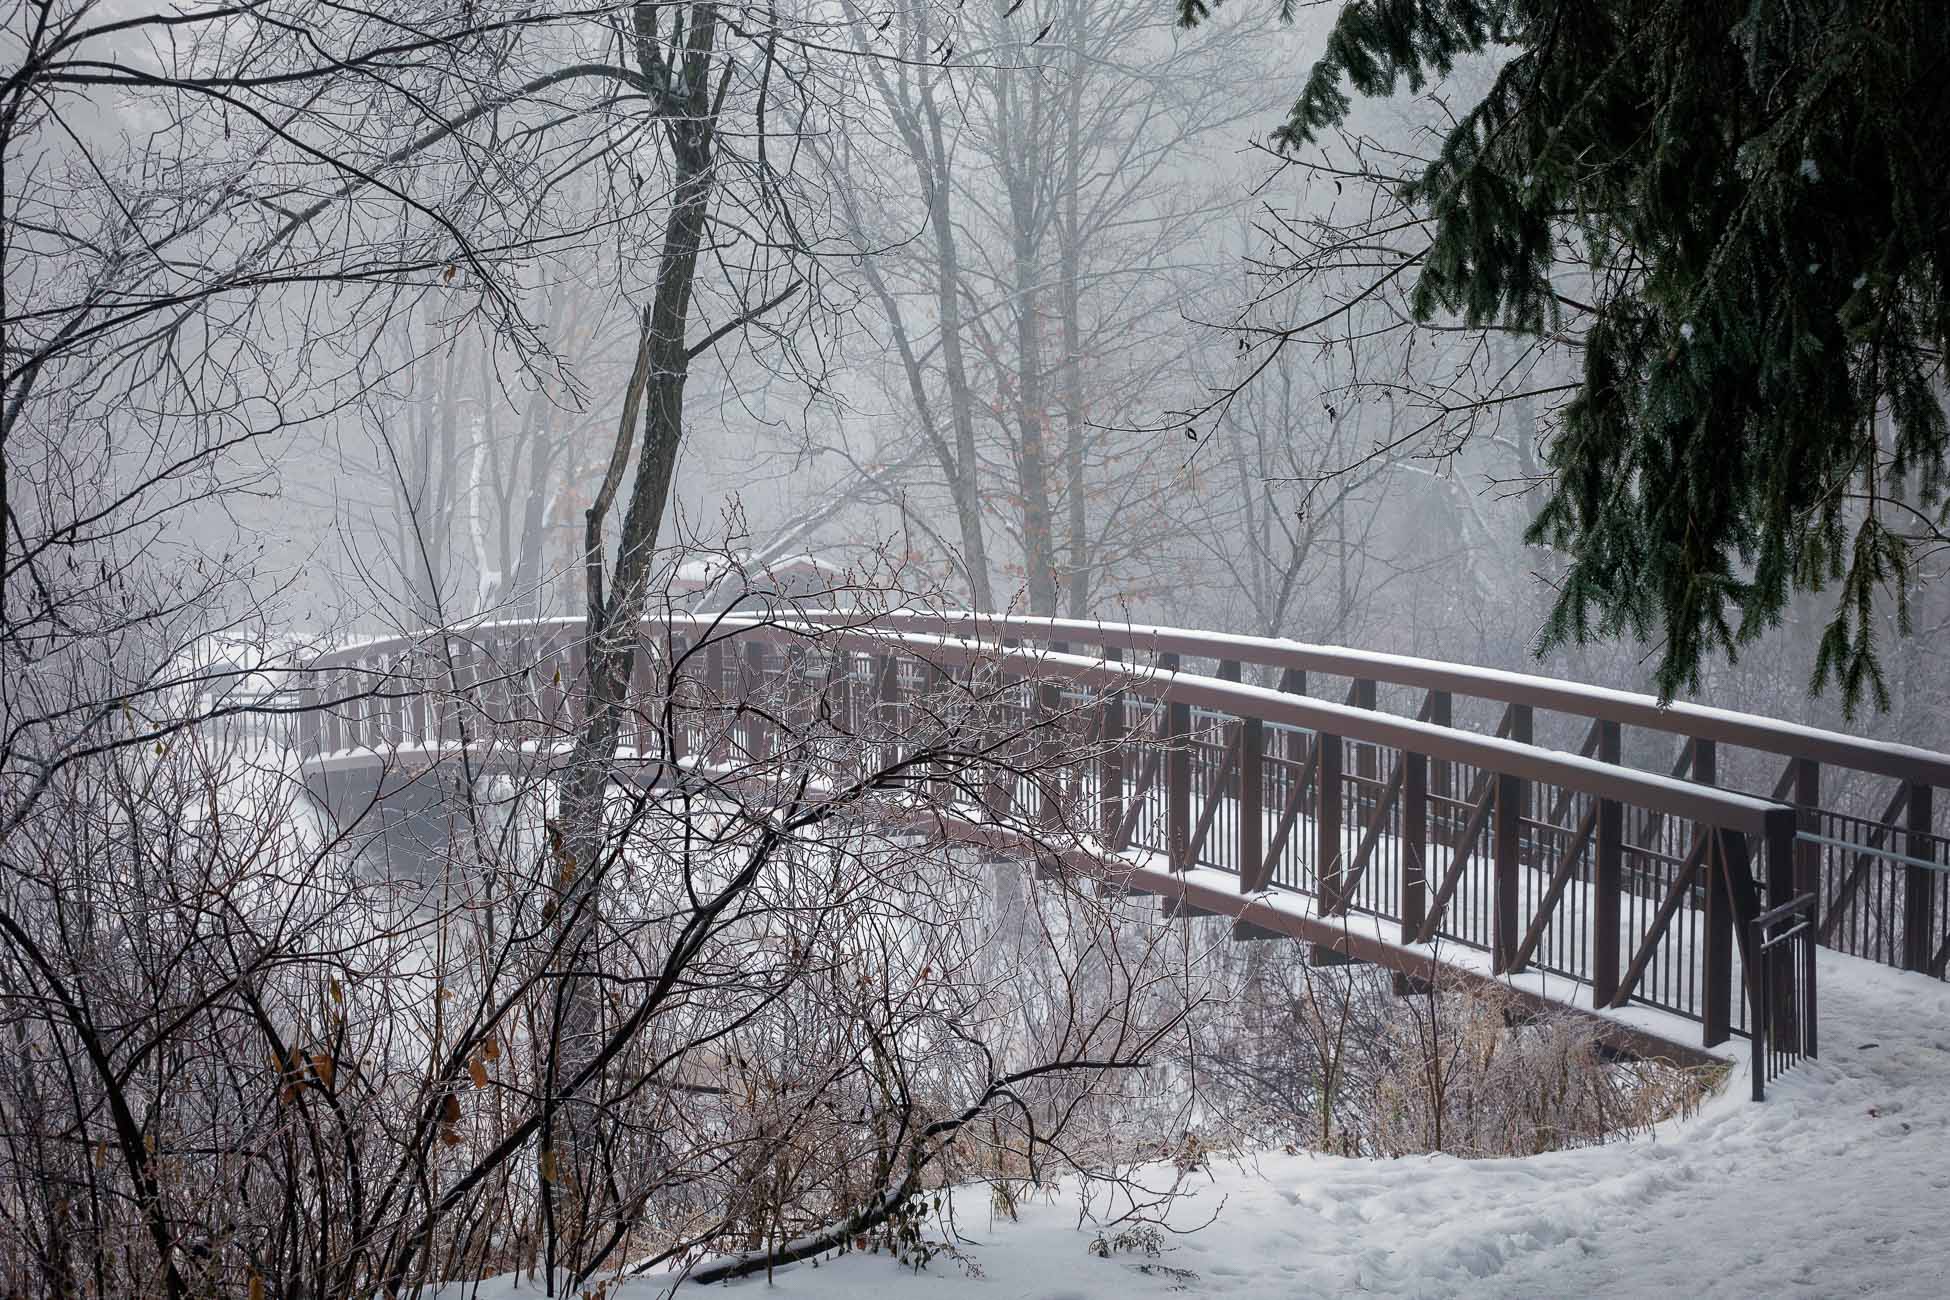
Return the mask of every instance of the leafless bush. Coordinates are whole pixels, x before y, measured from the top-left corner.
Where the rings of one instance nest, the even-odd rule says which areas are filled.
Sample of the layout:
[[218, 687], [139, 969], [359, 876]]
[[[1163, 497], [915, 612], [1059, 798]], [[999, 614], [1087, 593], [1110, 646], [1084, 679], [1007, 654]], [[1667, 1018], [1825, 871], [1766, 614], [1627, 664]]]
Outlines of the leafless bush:
[[1214, 1081], [1210, 1094], [1225, 1097], [1230, 1130], [1261, 1134], [1287, 1145], [1353, 1156], [1392, 1157], [1435, 1150], [1468, 1157], [1517, 1156], [1626, 1139], [1696, 1105], [1716, 1082], [1709, 1073], [1661, 1061], [1627, 1058], [1601, 1049], [1595, 1024], [1572, 1013], [1550, 1014], [1493, 989], [1442, 984], [1399, 994], [1389, 972], [1370, 965], [1315, 967], [1300, 945], [1258, 945], [1235, 989], [1238, 1009], [1200, 1024], [1200, 1066]]
[[[941, 828], [972, 813], [1054, 845], [1069, 841], [1074, 794], [1030, 795], [1075, 757], [1012, 712], [1026, 688], [992, 673], [941, 674], [934, 696], [893, 711], [866, 694], [875, 661], [803, 628], [756, 679], [725, 669], [766, 626], [725, 626], [656, 656], [649, 689], [631, 696], [626, 757], [611, 767], [600, 853], [578, 862], [552, 818], [573, 708], [548, 660], [502, 631], [476, 631], [464, 673], [448, 633], [403, 648], [385, 670], [301, 675], [341, 715], [324, 760], [368, 783], [314, 811], [290, 742], [312, 724], [243, 727], [209, 715], [207, 694], [182, 691], [168, 737], [67, 764], [15, 818], [5, 863], [6, 1032], [17, 1049], [0, 1081], [0, 1264], [10, 1285], [65, 1295], [342, 1294], [522, 1270], [580, 1287], [605, 1272], [732, 1257], [699, 1270], [717, 1277], [866, 1240], [912, 1252], [914, 1198], [968, 1179], [1044, 1181], [1078, 1168], [1116, 1179], [1156, 1114], [1156, 1051], [1199, 998], [1168, 929], [1074, 880], [1034, 878], [1030, 864], [954, 842]], [[430, 769], [405, 719], [462, 735]], [[835, 712], [836, 665], [862, 703]], [[418, 821], [382, 823], [380, 789]], [[998, 784], [1020, 787], [1022, 811], [996, 810]]]

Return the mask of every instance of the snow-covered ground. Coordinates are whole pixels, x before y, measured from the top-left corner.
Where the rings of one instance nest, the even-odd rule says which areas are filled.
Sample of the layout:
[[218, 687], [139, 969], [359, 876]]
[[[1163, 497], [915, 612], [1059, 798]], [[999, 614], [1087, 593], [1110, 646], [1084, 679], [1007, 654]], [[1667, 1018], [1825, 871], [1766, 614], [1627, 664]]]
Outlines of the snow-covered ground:
[[[1074, 1194], [1030, 1205], [1017, 1223], [991, 1222], [986, 1194], [964, 1193], [958, 1215], [963, 1250], [982, 1270], [978, 1279], [942, 1258], [920, 1277], [883, 1256], [852, 1255], [712, 1289], [712, 1293], [817, 1300], [911, 1296], [958, 1300], [1119, 1300], [1165, 1294], [1251, 1297], [1388, 1296], [1716, 1296], [1950, 1296], [1950, 986], [1823, 952], [1821, 962], [1823, 1055], [1776, 1082], [1766, 1103], [1749, 1103], [1744, 1069], [1697, 1115], [1633, 1143], [1520, 1159], [1473, 1161], [1428, 1157], [1375, 1161], [1271, 1153], [1246, 1166], [1221, 1166], [1174, 1212], [1174, 1223], [1212, 1225], [1164, 1241], [1161, 1255], [1089, 1253], [1094, 1228], [1078, 1228]], [[610, 1296], [646, 1300], [670, 1285], [644, 1277]]]

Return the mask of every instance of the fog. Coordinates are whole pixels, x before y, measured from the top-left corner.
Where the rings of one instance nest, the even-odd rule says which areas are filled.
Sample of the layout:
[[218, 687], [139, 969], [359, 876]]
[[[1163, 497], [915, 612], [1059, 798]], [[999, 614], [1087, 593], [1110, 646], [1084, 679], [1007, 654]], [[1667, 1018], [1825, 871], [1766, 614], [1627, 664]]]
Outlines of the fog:
[[[1232, 5], [1189, 32], [1150, 0], [1009, 7], [806, 5], [726, 20], [710, 58], [710, 190], [681, 328], [690, 357], [670, 427], [634, 435], [619, 483], [634, 483], [645, 444], [667, 438], [675, 467], [656, 531], [657, 573], [671, 573], [686, 546], [769, 558], [805, 553], [958, 603], [1289, 636], [1505, 666], [1526, 665], [1561, 561], [1520, 540], [1576, 347], [1408, 320], [1416, 222], [1391, 195], [1494, 65], [1471, 63], [1419, 94], [1359, 104], [1341, 143], [1306, 158], [1266, 147], [1330, 14]], [[243, 604], [275, 601], [282, 630], [322, 638], [504, 614], [582, 610], [586, 512], [614, 455], [643, 317], [656, 293], [683, 181], [671, 113], [637, 70], [610, 67], [624, 38], [611, 12], [537, 20], [519, 6], [477, 6], [477, 27], [392, 62], [379, 20], [305, 15], [318, 48], [374, 60], [359, 76], [331, 76], [257, 14], [190, 25], [196, 39], [165, 49], [139, 5], [97, 9], [78, 22], [42, 99], [22, 102], [8, 134], [9, 462], [16, 504], [43, 484], [42, 458], [68, 463], [68, 490], [149, 484], [158, 465], [193, 459], [197, 484], [167, 476], [186, 503], [141, 544], [148, 557], [227, 557]], [[1699, 697], [1799, 718], [1836, 716], [1804, 689], [1824, 605], [1814, 600], [1733, 667], [1711, 667]], [[1915, 739], [1941, 702], [1943, 597], [1925, 589], [1913, 637], [1891, 642], [1892, 734]], [[1647, 648], [1625, 638], [1548, 659], [1547, 672], [1643, 687]]]
[[[810, 0], [686, 2], [0, 0], [4, 384], [0, 391], [0, 1291], [65, 1295], [405, 1295], [518, 1271], [553, 1294], [741, 1276], [866, 1245], [919, 1270], [961, 1239], [921, 1213], [980, 1183], [997, 1219], [1064, 1180], [1152, 1225], [1225, 1152], [1521, 1155], [1642, 1135], [1718, 1087], [1731, 1034], [1768, 1035], [1777, 1063], [1813, 1054], [1814, 935], [1851, 958], [1942, 972], [1945, 740], [1950, 707], [1950, 586], [1926, 543], [1852, 606], [1880, 650], [1889, 706], [1855, 713], [1809, 686], [1837, 593], [1801, 596], [1755, 640], [1703, 662], [1691, 701], [1851, 733], [1827, 736], [1464, 669], [1475, 665], [1650, 692], [1669, 638], [1653, 619], [1538, 648], [1573, 557], [1530, 542], [1613, 267], [1556, 226], [1536, 310], [1462, 314], [1420, 296], [1436, 223], [1415, 184], [1505, 63], [1495, 51], [1357, 104], [1314, 146], [1274, 145], [1341, 5], [1250, 0]], [[1798, 958], [1745, 978], [1764, 909], [1799, 926]], [[1907, 509], [1911, 467], [1866, 477]], [[1173, 642], [1131, 624], [1234, 635]]]

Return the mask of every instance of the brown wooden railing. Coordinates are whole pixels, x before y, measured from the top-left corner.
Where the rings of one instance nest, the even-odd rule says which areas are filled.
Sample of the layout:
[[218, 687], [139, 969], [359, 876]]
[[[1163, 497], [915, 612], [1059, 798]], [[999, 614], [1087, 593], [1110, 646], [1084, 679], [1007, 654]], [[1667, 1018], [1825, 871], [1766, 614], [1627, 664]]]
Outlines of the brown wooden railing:
[[[867, 622], [835, 614], [804, 620], [674, 618], [646, 628], [633, 694], [640, 707], [622, 743], [650, 762], [737, 765], [821, 731], [842, 763], [887, 755], [868, 746], [920, 743], [888, 719], [933, 717], [980, 684], [998, 710], [991, 725], [1065, 761], [1020, 764], [955, 810], [968, 825], [1082, 837], [1080, 860], [1137, 867], [1127, 883], [1165, 895], [1177, 911], [1230, 913], [1239, 935], [1292, 934], [1376, 960], [1477, 951], [1500, 978], [1541, 971], [1578, 982], [1559, 999], [1607, 1007], [1644, 1003], [1696, 1020], [1709, 1047], [1744, 1029], [1751, 1014], [1736, 961], [1755, 915], [1813, 889], [1825, 862], [1797, 832], [1808, 812], [1712, 783], [1717, 745], [1785, 753], [1792, 764], [1843, 767], [1929, 788], [1950, 772], [1950, 760], [1710, 710], [1660, 710], [1643, 698], [1466, 667], [1193, 632], [934, 615], [885, 615]], [[483, 625], [463, 635], [378, 640], [322, 658], [308, 691], [331, 707], [304, 714], [306, 756], [318, 761], [433, 761], [467, 742], [532, 756], [559, 752], [573, 722], [580, 656], [576, 623]], [[1625, 727], [1688, 736], [1692, 763], [1681, 775], [1639, 770], [1620, 762]], [[1534, 744], [1536, 710], [1589, 720], [1581, 753]], [[822, 707], [737, 713], [727, 729], [728, 704], [817, 694]], [[1500, 723], [1477, 732], [1457, 719], [1463, 701], [1501, 703]], [[1304, 693], [1330, 673], [1350, 682], [1344, 701]], [[1941, 855], [1940, 836], [1903, 829], [1904, 842]]]
[[[1131, 654], [1175, 656], [1192, 671], [1256, 675], [1292, 694], [1332, 693], [1359, 707], [1391, 709], [1448, 725], [1546, 744], [1616, 764], [1628, 760], [1678, 778], [1769, 797], [1798, 809], [1800, 873], [1818, 901], [1817, 933], [1821, 945], [1939, 978], [1950, 977], [1950, 792], [1950, 754], [1856, 737], [1749, 714], [1685, 703], [1661, 706], [1655, 697], [1531, 675], [1337, 647], [1166, 628], [960, 613], [895, 612], [879, 616], [878, 625], [906, 632], [1016, 639]], [[1662, 819], [1650, 814], [1625, 828], [1626, 839], [1648, 853], [1670, 857], [1671, 837]]]

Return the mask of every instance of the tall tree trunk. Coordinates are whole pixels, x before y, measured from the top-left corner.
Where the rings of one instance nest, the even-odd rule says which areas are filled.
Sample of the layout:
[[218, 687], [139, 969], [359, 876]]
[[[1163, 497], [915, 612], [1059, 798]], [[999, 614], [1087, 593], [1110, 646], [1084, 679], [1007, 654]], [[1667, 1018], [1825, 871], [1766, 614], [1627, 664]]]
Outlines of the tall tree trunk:
[[1085, 618], [1090, 613], [1091, 583], [1085, 469], [1085, 409], [1081, 357], [1080, 283], [1081, 237], [1079, 210], [1081, 135], [1081, 96], [1086, 77], [1082, 48], [1083, 34], [1082, 6], [1073, 0], [1065, 6], [1069, 38], [1069, 79], [1065, 119], [1059, 280], [1063, 352], [1062, 381], [1065, 428], [1065, 463], [1068, 539], [1067, 610], [1071, 618]]
[[1028, 120], [1023, 117], [1024, 107], [1012, 92], [1015, 73], [1003, 72], [998, 116], [1005, 133], [1005, 176], [1011, 223], [1018, 377], [1016, 462], [1022, 509], [1022, 541], [1031, 612], [1042, 618], [1057, 614], [1053, 521], [1048, 482], [1047, 413], [1043, 388], [1040, 265], [1041, 219], [1035, 189], [1042, 159], [1038, 148], [1041, 91], [1032, 84]]
[[[927, 393], [926, 376], [898, 303], [872, 256], [861, 267], [887, 318], [919, 423], [949, 491], [955, 511], [971, 606], [977, 609], [993, 609], [993, 593], [981, 508], [980, 464], [976, 454], [973, 401], [968, 380], [960, 296], [961, 264], [953, 211], [953, 187], [941, 113], [933, 91], [940, 73], [927, 53], [937, 48], [927, 5], [902, 10], [895, 37], [899, 58], [892, 78], [872, 43], [878, 32], [855, 0], [846, 0], [846, 11], [853, 22], [856, 50], [879, 98], [899, 134], [927, 210], [927, 226], [932, 249], [931, 286], [947, 399], [948, 436], [943, 435]], [[843, 184], [838, 195], [855, 230], [865, 234], [869, 225], [856, 203], [856, 192]], [[837, 145], [850, 173], [851, 143], [842, 138]]]
[[[561, 961], [571, 969], [586, 969], [598, 962], [599, 892], [607, 845], [603, 814], [637, 648], [637, 626], [647, 606], [656, 546], [683, 434], [683, 402], [690, 358], [686, 337], [697, 260], [705, 238], [715, 177], [711, 59], [719, 20], [716, 5], [693, 4], [681, 60], [673, 50], [665, 97], [666, 133], [675, 180], [673, 206], [666, 217], [653, 297], [641, 320], [638, 351], [610, 464], [585, 520], [587, 620], [577, 734], [560, 795], [561, 842], [554, 867]], [[601, 1040], [602, 1008], [596, 984], [582, 975], [565, 979], [554, 1052], [556, 1076], [572, 1073]], [[558, 1177], [589, 1195], [595, 1189], [576, 1180], [593, 1176], [595, 1116], [582, 1112], [577, 1098], [566, 1115], [569, 1151], [557, 1155]], [[605, 583], [604, 521], [615, 501], [632, 449], [634, 422], [641, 406], [643, 442], [609, 580]], [[635, 10], [640, 68], [648, 78], [663, 75], [656, 53], [657, 5], [639, 4]]]
[[981, 517], [980, 467], [975, 444], [973, 402], [967, 375], [959, 296], [960, 262], [952, 216], [950, 175], [940, 115], [929, 80], [922, 85], [921, 95], [929, 132], [928, 147], [915, 156], [929, 199], [929, 221], [935, 248], [935, 296], [941, 331], [941, 345], [954, 439], [954, 465], [946, 468], [965, 554], [972, 606], [981, 611], [995, 608]]

